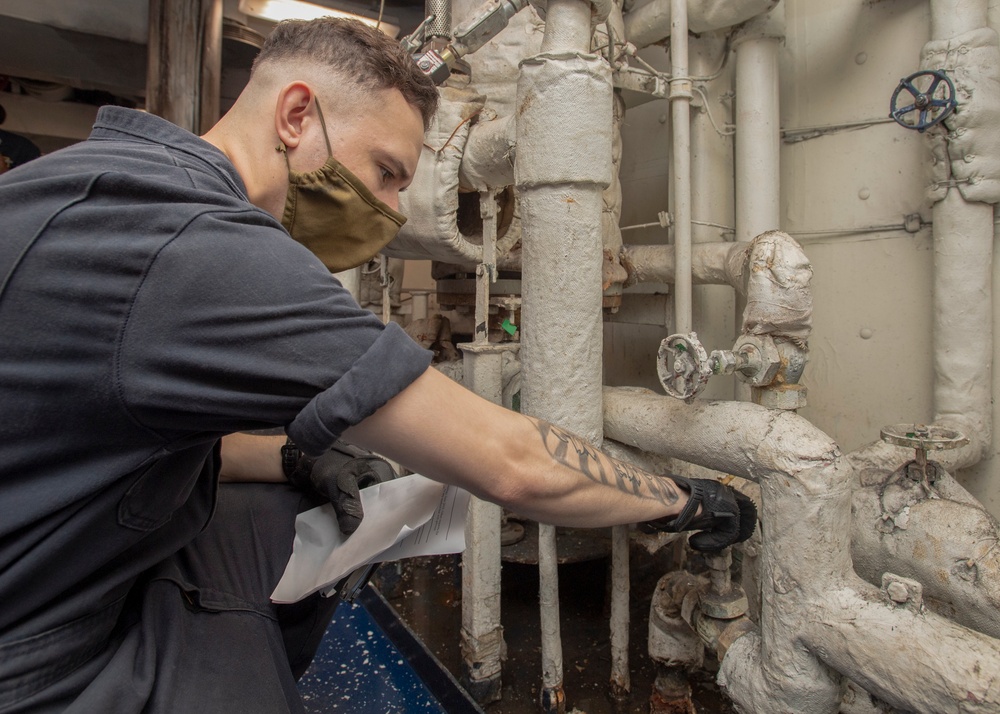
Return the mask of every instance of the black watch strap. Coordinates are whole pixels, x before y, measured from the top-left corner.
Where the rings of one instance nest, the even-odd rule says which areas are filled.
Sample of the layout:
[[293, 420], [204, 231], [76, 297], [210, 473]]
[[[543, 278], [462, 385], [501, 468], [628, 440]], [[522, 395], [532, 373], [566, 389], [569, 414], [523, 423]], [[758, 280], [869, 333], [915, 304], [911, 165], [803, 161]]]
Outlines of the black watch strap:
[[299, 448], [289, 437], [286, 442], [281, 448], [281, 460], [283, 472], [287, 479], [291, 477], [297, 466], [301, 453]]

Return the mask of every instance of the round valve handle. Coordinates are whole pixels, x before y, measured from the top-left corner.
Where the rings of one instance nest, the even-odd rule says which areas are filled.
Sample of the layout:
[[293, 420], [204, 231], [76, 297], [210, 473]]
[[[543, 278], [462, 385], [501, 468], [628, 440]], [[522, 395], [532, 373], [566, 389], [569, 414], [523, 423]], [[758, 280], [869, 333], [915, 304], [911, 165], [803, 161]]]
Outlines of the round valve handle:
[[900, 81], [890, 100], [890, 117], [903, 127], [923, 132], [927, 129], [941, 122], [953, 112], [957, 105], [955, 86], [945, 72], [936, 70], [917, 71]]
[[687, 334], [674, 334], [664, 339], [661, 343], [657, 357], [657, 371], [660, 382], [668, 395], [690, 402], [705, 386], [714, 372], [707, 353], [694, 331]]
[[899, 446], [908, 447], [924, 452], [954, 449], [969, 443], [969, 439], [960, 432], [942, 426], [917, 424], [898, 424], [884, 427], [880, 430], [880, 438], [887, 443]]

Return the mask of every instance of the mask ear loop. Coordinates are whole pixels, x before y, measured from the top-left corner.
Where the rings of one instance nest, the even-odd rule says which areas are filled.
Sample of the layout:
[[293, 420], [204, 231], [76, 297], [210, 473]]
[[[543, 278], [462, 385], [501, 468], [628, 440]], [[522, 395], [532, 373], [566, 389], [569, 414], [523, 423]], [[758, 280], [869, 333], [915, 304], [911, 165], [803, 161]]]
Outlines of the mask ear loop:
[[314, 97], [314, 99], [317, 111], [323, 130], [324, 137], [328, 151], [328, 156], [332, 158], [332, 149], [323, 113], [320, 106], [318, 99]]

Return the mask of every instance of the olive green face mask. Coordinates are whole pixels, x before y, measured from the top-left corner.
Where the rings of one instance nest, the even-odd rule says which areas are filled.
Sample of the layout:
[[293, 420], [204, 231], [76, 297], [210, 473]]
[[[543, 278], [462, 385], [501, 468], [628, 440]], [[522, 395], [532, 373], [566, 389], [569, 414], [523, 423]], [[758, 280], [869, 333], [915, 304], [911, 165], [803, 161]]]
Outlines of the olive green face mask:
[[[328, 150], [328, 159], [321, 168], [306, 173], [289, 169], [289, 185], [282, 220], [282, 224], [293, 238], [319, 257], [331, 272], [338, 272], [362, 265], [373, 257], [395, 237], [406, 218], [380, 200], [356, 177], [333, 157], [323, 115], [317, 100], [317, 108]], [[287, 165], [288, 158], [283, 146], [277, 150], [284, 152]]]

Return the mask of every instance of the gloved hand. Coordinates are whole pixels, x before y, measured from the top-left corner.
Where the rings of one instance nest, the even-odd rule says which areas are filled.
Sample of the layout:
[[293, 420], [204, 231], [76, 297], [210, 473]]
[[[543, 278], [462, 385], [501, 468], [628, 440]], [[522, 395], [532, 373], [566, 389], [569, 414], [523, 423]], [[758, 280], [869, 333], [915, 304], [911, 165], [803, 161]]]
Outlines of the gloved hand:
[[336, 512], [340, 529], [346, 536], [352, 533], [359, 527], [364, 514], [359, 492], [363, 488], [395, 478], [395, 472], [387, 461], [366, 451], [339, 441], [328, 451], [315, 460], [299, 453], [293, 468], [286, 470], [286, 474], [292, 485], [323, 500], [329, 501]]
[[[717, 481], [701, 479], [688, 479], [678, 476], [670, 475], [678, 486], [689, 493], [689, 500], [679, 515], [638, 524], [640, 529], [650, 533], [658, 531], [677, 532], [692, 530], [702, 531], [690, 537], [689, 542], [693, 549], [706, 552], [716, 552], [736, 543], [747, 540], [753, 533], [756, 525], [757, 515], [756, 507], [752, 500], [738, 491]], [[700, 504], [703, 513], [695, 517]]]

